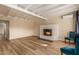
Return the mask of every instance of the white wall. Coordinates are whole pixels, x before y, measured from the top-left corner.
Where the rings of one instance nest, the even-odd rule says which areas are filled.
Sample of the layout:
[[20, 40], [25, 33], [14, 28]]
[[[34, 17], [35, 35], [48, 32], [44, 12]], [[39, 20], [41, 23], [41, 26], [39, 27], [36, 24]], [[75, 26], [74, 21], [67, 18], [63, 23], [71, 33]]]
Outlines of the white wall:
[[34, 22], [28, 20], [27, 22], [27, 20], [19, 19], [13, 19], [15, 20], [10, 20], [10, 39], [14, 39], [22, 37], [33, 36], [34, 34]]
[[35, 32], [34, 28], [35, 30], [34, 26], [34, 22], [35, 21], [26, 19], [20, 18], [8, 18], [4, 16], [0, 16], [0, 20], [9, 20], [9, 32], [10, 36], [9, 37], [10, 39], [14, 39], [23, 37], [34, 36], [35, 35], [34, 30]]
[[[56, 17], [49, 17], [49, 20], [43, 22], [40, 22], [44, 24], [52, 24], [53, 25], [53, 24], [58, 24], [59, 25], [59, 39], [62, 40], [67, 36], [67, 34], [69, 31], [74, 31], [75, 30], [74, 23], [76, 23], [74, 22], [73, 15], [68, 15], [68, 16], [65, 16], [62, 18], [60, 16], [56, 16]], [[39, 33], [39, 29], [38, 29], [41, 24], [39, 22], [37, 22], [38, 25], [36, 27], [37, 28], [37, 33]], [[38, 35], [38, 34], [37, 35]]]
[[69, 31], [74, 31], [75, 30], [74, 26], [74, 22], [73, 15], [69, 15], [65, 16], [63, 18], [61, 17], [53, 17], [49, 19], [51, 20], [47, 21], [47, 24], [59, 24], [59, 39], [61, 39], [61, 40], [65, 38], [67, 35]]
[[64, 37], [68, 35], [66, 34], [70, 31], [74, 31], [75, 27], [74, 29], [74, 24], [73, 17], [72, 16], [68, 16], [63, 18], [59, 17], [53, 17], [46, 21], [38, 19], [39, 18], [34, 18], [34, 20], [32, 16], [31, 20], [29, 20], [26, 18], [25, 20], [21, 18], [17, 19], [18, 18], [12, 19], [13, 18], [2, 17], [0, 16], [1, 21], [2, 20], [6, 20], [6, 19], [10, 21], [10, 39], [14, 39], [22, 37], [33, 36], [39, 36], [40, 30], [40, 25], [51, 24], [58, 24], [59, 26], [59, 39], [64, 39]]

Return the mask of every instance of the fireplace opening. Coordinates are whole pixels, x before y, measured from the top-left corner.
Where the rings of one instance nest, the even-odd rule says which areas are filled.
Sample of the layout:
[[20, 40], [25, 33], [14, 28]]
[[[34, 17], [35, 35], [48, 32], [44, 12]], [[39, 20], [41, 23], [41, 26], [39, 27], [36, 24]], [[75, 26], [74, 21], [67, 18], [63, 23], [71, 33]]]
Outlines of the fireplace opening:
[[52, 36], [52, 29], [43, 29], [43, 34], [46, 36]]

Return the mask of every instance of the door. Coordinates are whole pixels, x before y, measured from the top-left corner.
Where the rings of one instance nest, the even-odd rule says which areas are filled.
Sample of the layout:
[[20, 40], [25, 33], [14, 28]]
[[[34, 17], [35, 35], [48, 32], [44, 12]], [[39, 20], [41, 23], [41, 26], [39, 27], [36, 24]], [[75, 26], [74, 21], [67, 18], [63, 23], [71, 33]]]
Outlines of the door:
[[0, 20], [0, 40], [9, 40], [9, 21], [4, 20]]

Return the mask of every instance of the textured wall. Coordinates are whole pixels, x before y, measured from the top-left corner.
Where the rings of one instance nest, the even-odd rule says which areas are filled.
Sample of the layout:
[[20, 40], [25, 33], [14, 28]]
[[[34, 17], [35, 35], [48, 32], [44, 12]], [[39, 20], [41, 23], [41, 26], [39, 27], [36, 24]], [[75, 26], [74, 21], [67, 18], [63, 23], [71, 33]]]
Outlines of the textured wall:
[[74, 24], [73, 15], [70, 15], [66, 16], [62, 17], [64, 18], [58, 17], [53, 17], [49, 19], [51, 20], [46, 21], [48, 25], [49, 24], [58, 24], [59, 26], [59, 39], [64, 39], [64, 37], [68, 35], [66, 34], [70, 31], [74, 31], [75, 29]]
[[14, 39], [22, 37], [32, 36], [35, 35], [34, 32], [35, 31], [34, 28], [34, 21], [26, 19], [20, 18], [8, 18], [4, 16], [0, 16], [0, 19], [3, 20], [9, 20], [10, 24], [9, 22], [9, 28], [10, 32], [9, 30], [10, 35], [10, 39]]

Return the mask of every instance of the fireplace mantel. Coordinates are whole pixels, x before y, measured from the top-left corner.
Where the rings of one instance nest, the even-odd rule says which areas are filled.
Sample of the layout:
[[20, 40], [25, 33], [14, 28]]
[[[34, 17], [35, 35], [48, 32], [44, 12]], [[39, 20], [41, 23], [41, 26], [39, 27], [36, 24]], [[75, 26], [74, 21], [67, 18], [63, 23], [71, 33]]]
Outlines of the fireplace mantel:
[[[40, 38], [42, 38], [42, 39], [51, 40], [51, 41], [58, 40], [58, 37], [59, 37], [59, 27], [58, 24], [54, 24], [54, 25], [42, 25], [40, 26]], [[48, 30], [48, 32], [50, 35], [44, 35], [44, 30]], [[52, 31], [52, 32], [51, 32]], [[50, 33], [51, 33], [51, 34]]]

